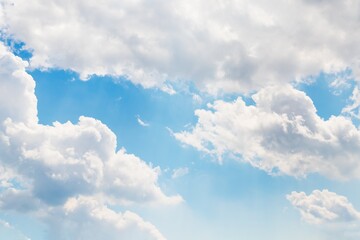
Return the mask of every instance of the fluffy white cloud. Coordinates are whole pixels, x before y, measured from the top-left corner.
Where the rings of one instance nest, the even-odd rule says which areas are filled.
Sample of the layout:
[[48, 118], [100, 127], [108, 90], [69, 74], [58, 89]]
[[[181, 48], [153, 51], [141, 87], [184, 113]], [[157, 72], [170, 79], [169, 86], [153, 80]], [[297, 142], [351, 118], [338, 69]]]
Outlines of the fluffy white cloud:
[[[139, 217], [131, 213], [120, 214], [114, 213], [103, 204], [155, 203], [170, 204], [181, 202], [181, 196], [167, 196], [162, 192], [157, 183], [159, 171], [132, 154], [126, 153], [124, 149], [116, 152], [116, 136], [108, 127], [96, 119], [84, 117], [80, 117], [79, 122], [75, 124], [68, 122], [63, 124], [56, 122], [51, 126], [43, 125], [38, 123], [37, 114], [36, 97], [34, 93], [35, 84], [32, 78], [25, 71], [26, 63], [8, 51], [4, 46], [0, 43], [0, 62], [2, 67], [0, 71], [0, 152], [1, 176], [0, 207], [4, 210], [14, 210], [22, 212], [41, 212], [45, 209], [59, 209], [77, 196], [85, 196], [89, 199], [94, 196], [101, 196], [102, 201], [95, 206], [94, 200], [80, 200], [79, 205], [81, 209], [90, 211], [83, 220], [91, 225], [91, 221], [100, 221], [103, 216], [105, 220], [104, 226], [109, 226], [119, 232], [129, 226], [132, 232], [148, 232], [149, 238], [138, 236], [130, 239], [164, 239], [154, 227], [145, 222]], [[60, 216], [45, 212], [55, 220]]]
[[175, 203], [180, 201], [180, 197], [166, 197], [156, 184], [158, 175], [157, 170], [149, 166], [135, 156], [127, 153], [122, 149], [116, 153], [116, 137], [108, 128], [99, 121], [91, 118], [80, 117], [79, 123], [75, 125], [69, 122], [64, 124], [56, 123], [52, 126], [37, 125], [31, 128], [23, 124], [15, 124], [9, 121], [5, 123], [6, 135], [9, 139], [10, 146], [14, 149], [12, 153], [18, 159], [4, 160], [11, 167], [16, 169], [17, 173], [31, 183], [33, 194], [37, 197], [49, 203], [63, 203], [68, 198], [77, 194], [92, 194], [100, 192], [106, 192], [108, 196], [123, 202], [152, 202]]
[[1, 84], [0, 93], [0, 119], [2, 123], [7, 118], [9, 118], [16, 122], [22, 122], [28, 125], [33, 125], [37, 123], [37, 100], [34, 92], [35, 84], [30, 75], [25, 72], [25, 68], [28, 64], [15, 56], [6, 49], [4, 45], [0, 42], [0, 66], [1, 64], [0, 73]]
[[87, 239], [96, 240], [107, 239], [111, 240], [124, 239], [149, 240], [165, 240], [165, 237], [151, 224], [145, 221], [136, 214], [126, 210], [123, 214], [116, 212], [101, 204], [93, 198], [83, 197], [69, 199], [62, 208], [51, 209], [47, 215], [43, 216], [45, 220], [49, 221], [51, 227], [52, 239], [56, 240], [69, 239], [69, 235], [73, 239]]
[[278, 173], [302, 177], [310, 173], [318, 173], [333, 178], [359, 178], [360, 174], [360, 131], [352, 124], [351, 120], [341, 116], [333, 116], [326, 120], [320, 118], [316, 113], [316, 109], [311, 100], [305, 93], [295, 89], [289, 85], [264, 88], [252, 96], [255, 105], [246, 105], [241, 97], [232, 102], [216, 101], [205, 109], [196, 110], [195, 115], [199, 118], [192, 130], [175, 133], [175, 137], [182, 142], [210, 154], [217, 156], [220, 161], [223, 154], [229, 154], [249, 163], [253, 166], [274, 174]]
[[171, 91], [165, 83], [166, 80], [193, 80], [201, 88], [210, 92], [243, 92], [270, 84], [298, 81], [307, 76], [317, 74], [321, 71], [332, 73], [350, 68], [357, 78], [359, 74], [359, 59], [360, 47], [358, 43], [360, 32], [353, 30], [359, 28], [359, 9], [357, 0], [335, 1], [302, 0], [298, 1], [275, 0], [270, 2], [263, 0], [250, 1], [246, 0], [195, 0], [190, 3], [178, 0], [172, 1], [158, 0], [150, 2], [144, 0], [126, 1], [107, 0], [100, 3], [94, 0], [80, 0], [75, 2], [67, 0], [4, 0], [2, 6], [3, 10], [0, 14], [0, 23], [7, 34], [26, 43], [26, 47], [33, 51], [31, 66], [37, 68], [57, 67], [77, 71], [84, 79], [93, 74], [118, 76], [125, 75], [132, 81], [147, 87], [158, 87]]
[[356, 210], [346, 197], [337, 194], [329, 191], [325, 189], [321, 191], [319, 190], [315, 190], [309, 195], [303, 192], [293, 192], [286, 196], [293, 206], [299, 210], [304, 221], [313, 224], [336, 223], [344, 223], [349, 222], [356, 221], [360, 220], [360, 212]]

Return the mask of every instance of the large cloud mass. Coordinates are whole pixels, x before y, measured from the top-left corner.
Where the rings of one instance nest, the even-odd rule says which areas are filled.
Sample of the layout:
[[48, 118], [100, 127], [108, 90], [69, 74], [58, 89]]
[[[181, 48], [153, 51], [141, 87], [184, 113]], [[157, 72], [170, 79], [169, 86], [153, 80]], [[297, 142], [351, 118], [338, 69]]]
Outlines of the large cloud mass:
[[299, 80], [322, 71], [330, 73], [351, 69], [357, 78], [359, 74], [359, 60], [360, 48], [358, 41], [360, 32], [353, 29], [359, 29], [359, 4], [357, 0], [331, 1], [301, 0], [297, 1], [276, 0], [271, 2], [263, 0], [252, 1], [242, 0], [219, 1], [215, 0], [175, 1], [158, 0], [149, 2], [144, 0], [130, 1], [105, 0], [100, 2], [92, 0], [69, 1], [49, 0], [4, 0], [0, 13], [0, 22], [6, 34], [26, 43], [26, 48], [33, 50], [31, 66], [37, 68], [55, 67], [74, 70], [84, 78], [93, 74], [118, 76], [125, 75], [132, 81], [147, 87], [158, 87], [169, 90], [165, 83], [166, 80], [194, 80], [198, 86], [210, 92], [224, 91], [229, 92], [244, 92], [267, 85]]
[[349, 119], [341, 116], [333, 116], [326, 120], [319, 117], [311, 99], [305, 93], [295, 89], [289, 85], [264, 88], [253, 95], [254, 105], [247, 105], [241, 97], [232, 102], [218, 101], [208, 105], [209, 109], [200, 109], [195, 112], [199, 122], [190, 130], [174, 134], [177, 139], [202, 151], [217, 156], [219, 160], [225, 154], [230, 154], [243, 160], [256, 167], [271, 173], [278, 173], [302, 177], [315, 172], [333, 178], [360, 178], [360, 132]]
[[[77, 217], [84, 216], [83, 222], [89, 221], [88, 227], [95, 221], [104, 220], [102, 224], [105, 230], [109, 228], [121, 235], [124, 229], [131, 232], [148, 233], [140, 237], [131, 233], [132, 239], [164, 239], [151, 224], [145, 222], [135, 214], [129, 212], [122, 215], [114, 212], [104, 204], [157, 203], [173, 204], [182, 201], [180, 196], [167, 197], [157, 185], [158, 169], [153, 168], [135, 156], [126, 153], [124, 149], [116, 152], [116, 137], [112, 131], [99, 121], [93, 118], [81, 117], [76, 125], [69, 122], [62, 124], [57, 122], [50, 126], [38, 124], [37, 113], [37, 102], [34, 93], [35, 82], [25, 71], [26, 63], [8, 51], [4, 46], [0, 43], [0, 86], [0, 150], [1, 176], [0, 207], [5, 210], [14, 210], [22, 212], [41, 212], [42, 217], [56, 219], [62, 214], [69, 212], [74, 213]], [[86, 239], [101, 239], [98, 237], [90, 238], [90, 234]], [[48, 208], [52, 211], [43, 211]], [[127, 226], [134, 230], [128, 230]]]

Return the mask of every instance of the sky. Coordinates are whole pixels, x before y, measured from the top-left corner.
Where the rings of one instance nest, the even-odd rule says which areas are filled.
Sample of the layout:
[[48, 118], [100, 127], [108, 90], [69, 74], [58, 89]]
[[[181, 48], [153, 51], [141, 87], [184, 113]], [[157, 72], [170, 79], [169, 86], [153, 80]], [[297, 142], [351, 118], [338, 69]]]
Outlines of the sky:
[[200, 240], [274, 239], [279, 240], [354, 240], [360, 237], [360, 116], [360, 58], [359, 33], [360, 3], [354, 0], [335, 1], [307, 0], [286, 1], [244, 0], [195, 0], [191, 1], [137, 0], [74, 1], [62, 0], [0, 0], [0, 239], [29, 240], [120, 240]]

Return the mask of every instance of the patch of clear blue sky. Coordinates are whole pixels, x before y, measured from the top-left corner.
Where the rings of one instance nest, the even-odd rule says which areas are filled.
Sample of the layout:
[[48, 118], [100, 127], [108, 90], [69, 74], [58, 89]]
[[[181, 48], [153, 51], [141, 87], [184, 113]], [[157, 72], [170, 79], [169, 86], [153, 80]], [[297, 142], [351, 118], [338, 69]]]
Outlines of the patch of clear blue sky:
[[31, 57], [32, 55], [31, 51], [27, 50], [26, 47], [25, 43], [24, 43], [20, 41], [16, 41], [10, 37], [8, 36], [0, 29], [0, 41], [1, 41], [7, 46], [11, 49], [14, 55], [18, 56], [24, 60], [28, 61]]
[[[306, 93], [312, 100], [314, 104], [317, 109], [317, 114], [324, 119], [328, 119], [332, 115], [336, 116], [341, 115], [341, 111], [349, 102], [349, 97], [351, 96], [355, 83], [355, 82], [350, 79], [351, 73], [350, 69], [343, 72], [336, 74], [327, 74], [322, 72], [315, 77], [313, 82], [306, 84], [301, 84], [297, 87]], [[337, 77], [341, 77], [348, 78], [345, 85], [341, 86], [337, 89], [333, 87], [330, 87], [331, 82], [333, 82]]]
[[[114, 83], [112, 79], [105, 77], [94, 77], [87, 82], [79, 81], [73, 73], [62, 71], [45, 72], [35, 71], [31, 73], [36, 81], [36, 93], [38, 100], [39, 121], [44, 124], [51, 124], [55, 121], [63, 122], [68, 121], [76, 123], [80, 115], [92, 117], [100, 120], [116, 133], [118, 142], [118, 148], [125, 147], [129, 153], [133, 153], [147, 161], [167, 167], [175, 167], [187, 163], [190, 157], [171, 135], [167, 127], [177, 131], [183, 129], [185, 124], [196, 122], [193, 112], [195, 108], [192, 103], [192, 99], [178, 94], [171, 96], [159, 90], [145, 90], [126, 81], [119, 80], [121, 83]], [[138, 124], [137, 116], [150, 125], [149, 127], [144, 127]]]

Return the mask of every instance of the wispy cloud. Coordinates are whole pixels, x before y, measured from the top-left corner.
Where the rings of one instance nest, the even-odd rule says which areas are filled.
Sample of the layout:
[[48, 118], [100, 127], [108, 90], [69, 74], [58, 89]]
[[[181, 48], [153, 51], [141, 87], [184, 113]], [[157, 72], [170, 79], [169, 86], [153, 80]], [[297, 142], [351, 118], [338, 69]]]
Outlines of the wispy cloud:
[[172, 178], [174, 179], [187, 175], [189, 173], [189, 169], [186, 167], [182, 167], [180, 168], [174, 169], [173, 171]]
[[4, 220], [0, 219], [0, 229], [1, 227], [1, 226], [9, 230], [10, 231], [12, 231], [16, 236], [17, 234], [18, 239], [25, 240], [31, 240], [30, 238], [25, 235], [8, 222]]
[[137, 121], [139, 124], [140, 125], [144, 127], [149, 127], [150, 125], [150, 124], [142, 120], [139, 115], [136, 116], [137, 120]]

